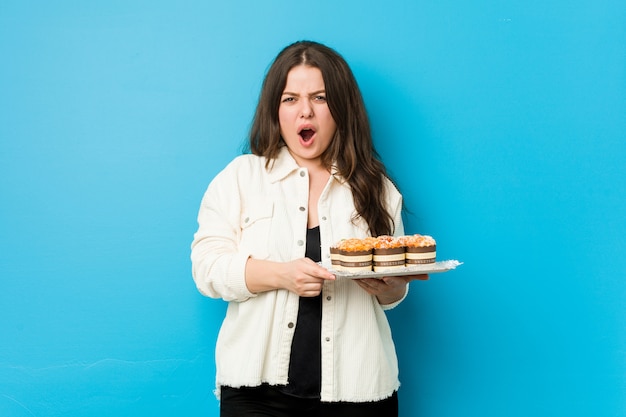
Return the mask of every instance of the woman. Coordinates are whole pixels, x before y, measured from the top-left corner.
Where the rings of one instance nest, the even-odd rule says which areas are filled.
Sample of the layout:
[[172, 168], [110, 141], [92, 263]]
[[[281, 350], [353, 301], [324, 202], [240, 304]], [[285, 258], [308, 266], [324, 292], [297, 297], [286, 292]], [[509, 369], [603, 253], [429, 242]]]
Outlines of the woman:
[[334, 416], [397, 416], [398, 371], [395, 350], [384, 310], [395, 307], [406, 296], [410, 279], [428, 279], [427, 275], [360, 280], [338, 279], [319, 263], [329, 259], [329, 247], [342, 238], [404, 234], [401, 216], [402, 197], [387, 176], [373, 146], [369, 124], [361, 94], [349, 66], [337, 52], [321, 44], [307, 41], [292, 43], [278, 54], [265, 77], [250, 135], [250, 154], [237, 157], [211, 182], [202, 201], [191, 253], [194, 280], [201, 294], [228, 301], [228, 309], [218, 337], [216, 351], [216, 393], [221, 400], [221, 416]]

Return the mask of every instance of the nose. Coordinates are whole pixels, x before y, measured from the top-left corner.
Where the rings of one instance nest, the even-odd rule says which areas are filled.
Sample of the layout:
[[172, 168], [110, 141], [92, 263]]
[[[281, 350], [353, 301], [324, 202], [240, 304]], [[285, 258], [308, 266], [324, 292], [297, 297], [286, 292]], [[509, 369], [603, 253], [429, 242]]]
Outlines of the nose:
[[307, 100], [302, 100], [301, 102], [303, 103], [300, 112], [301, 118], [309, 118], [313, 116], [313, 109], [311, 103]]

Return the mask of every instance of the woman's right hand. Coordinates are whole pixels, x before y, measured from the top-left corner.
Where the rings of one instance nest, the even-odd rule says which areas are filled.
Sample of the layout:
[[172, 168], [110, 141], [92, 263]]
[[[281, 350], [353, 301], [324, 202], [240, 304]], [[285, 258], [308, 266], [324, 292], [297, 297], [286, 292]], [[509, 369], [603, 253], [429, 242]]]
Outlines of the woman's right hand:
[[334, 280], [335, 276], [324, 268], [308, 258], [301, 258], [284, 264], [285, 269], [283, 275], [284, 288], [302, 297], [314, 297], [320, 294], [325, 280]]
[[246, 284], [250, 292], [256, 293], [278, 289], [286, 289], [302, 297], [313, 297], [320, 294], [325, 280], [334, 280], [335, 276], [326, 269], [308, 258], [303, 258], [288, 262], [276, 262], [249, 258], [246, 265]]

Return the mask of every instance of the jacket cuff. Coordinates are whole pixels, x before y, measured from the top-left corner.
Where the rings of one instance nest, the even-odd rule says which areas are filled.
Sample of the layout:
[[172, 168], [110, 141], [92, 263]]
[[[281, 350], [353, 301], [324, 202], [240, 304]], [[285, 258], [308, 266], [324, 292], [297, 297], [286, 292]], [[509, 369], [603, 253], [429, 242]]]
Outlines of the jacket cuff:
[[249, 298], [253, 298], [257, 296], [257, 294], [250, 292], [246, 284], [245, 275], [245, 270], [247, 261], [250, 256], [249, 254], [237, 254], [231, 261], [231, 268], [229, 268], [228, 284], [232, 293], [234, 294], [235, 298], [233, 301], [244, 301]]

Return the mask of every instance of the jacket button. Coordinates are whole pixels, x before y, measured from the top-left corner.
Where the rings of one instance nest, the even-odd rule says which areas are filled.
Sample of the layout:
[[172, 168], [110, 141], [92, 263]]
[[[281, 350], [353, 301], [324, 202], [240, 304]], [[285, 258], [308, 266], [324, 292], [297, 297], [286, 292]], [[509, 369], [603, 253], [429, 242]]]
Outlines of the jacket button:
[[325, 217], [324, 215], [322, 218], [323, 221], [326, 221], [327, 219], [326, 215]]
[[299, 206], [299, 210], [301, 211], [305, 211], [306, 209], [306, 208], [301, 206], [300, 208]]
[[304, 171], [300, 171], [300, 176], [303, 177], [306, 175]]
[[330, 340], [330, 337], [326, 337], [325, 340], [327, 342], [331, 341]]
[[326, 298], [329, 302], [332, 298], [331, 296], [327, 296]]
[[293, 322], [289, 322], [291, 323], [288, 323], [288, 328], [290, 328], [290, 329], [294, 327], [294, 323]]
[[304, 245], [304, 241], [300, 240], [298, 240], [297, 243], [298, 246], [302, 246]]

